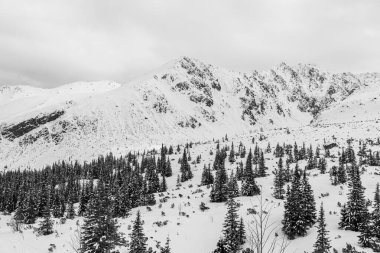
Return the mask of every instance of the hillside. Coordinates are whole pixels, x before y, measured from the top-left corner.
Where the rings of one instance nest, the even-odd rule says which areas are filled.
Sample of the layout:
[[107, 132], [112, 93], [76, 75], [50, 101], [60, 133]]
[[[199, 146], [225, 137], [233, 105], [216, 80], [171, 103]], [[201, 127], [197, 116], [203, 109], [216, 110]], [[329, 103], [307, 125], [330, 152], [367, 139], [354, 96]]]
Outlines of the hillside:
[[227, 133], [232, 136], [256, 131], [261, 128], [270, 129], [286, 127], [294, 128], [307, 125], [311, 122], [329, 122], [334, 119], [334, 110], [338, 110], [351, 100], [369, 107], [360, 111], [347, 110], [347, 121], [357, 114], [371, 112], [366, 118], [374, 119], [379, 111], [375, 104], [360, 95], [366, 92], [377, 91], [379, 84], [377, 75], [356, 75], [349, 73], [330, 73], [322, 71], [311, 65], [299, 65], [292, 68], [283, 62], [269, 71], [261, 72], [240, 73], [217, 67], [184, 56], [123, 85], [111, 82], [88, 83], [84, 82], [70, 84], [52, 89], [40, 89], [24, 86], [1, 86], [0, 91], [0, 168], [40, 167], [58, 160], [87, 160], [110, 151], [122, 155], [128, 150], [157, 146], [163, 142], [176, 144], [192, 140], [209, 140]]

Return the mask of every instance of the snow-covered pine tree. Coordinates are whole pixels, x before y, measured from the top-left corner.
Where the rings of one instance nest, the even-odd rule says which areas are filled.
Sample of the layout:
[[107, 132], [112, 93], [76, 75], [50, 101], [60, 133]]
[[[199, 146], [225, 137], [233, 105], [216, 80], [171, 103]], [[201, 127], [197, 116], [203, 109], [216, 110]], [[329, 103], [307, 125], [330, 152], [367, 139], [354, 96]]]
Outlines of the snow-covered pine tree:
[[224, 166], [218, 168], [212, 188], [210, 194], [210, 198], [211, 202], [223, 202], [227, 200], [228, 196], [228, 190], [227, 188], [225, 176], [226, 172]]
[[266, 176], [266, 172], [268, 168], [265, 165], [265, 161], [264, 154], [261, 150], [258, 163], [258, 175], [256, 176], [260, 177], [264, 177]]
[[226, 204], [227, 204], [227, 212], [223, 226], [223, 233], [224, 237], [225, 247], [227, 250], [227, 252], [236, 253], [241, 247], [239, 232], [239, 221], [237, 212], [238, 208], [237, 204], [233, 198], [229, 198]]
[[237, 181], [237, 179], [233, 172], [232, 170], [227, 185], [228, 197], [231, 198], [238, 197], [240, 194], [239, 187]]
[[53, 221], [51, 220], [51, 216], [49, 204], [48, 203], [45, 207], [43, 214], [43, 220], [40, 222], [38, 230], [38, 234], [41, 235], [48, 235], [53, 233]]
[[306, 235], [308, 225], [305, 221], [305, 216], [304, 211], [301, 207], [303, 206], [302, 188], [301, 181], [301, 173], [298, 164], [296, 164], [292, 182], [290, 188], [289, 186], [287, 192], [286, 201], [284, 205], [285, 209], [284, 214], [283, 225], [282, 229], [287, 236], [291, 240], [298, 236], [302, 236]]
[[349, 187], [348, 200], [346, 204], [346, 210], [342, 213], [341, 220], [339, 224], [340, 228], [348, 230], [356, 231], [360, 231], [361, 226], [364, 224], [368, 216], [368, 212], [364, 195], [364, 188], [361, 183], [359, 167], [355, 165], [350, 169], [350, 176]]
[[201, 185], [206, 185], [213, 184], [214, 180], [214, 178], [211, 171], [210, 166], [207, 167], [205, 164], [204, 166], [201, 179]]
[[279, 160], [278, 165], [278, 169], [275, 170], [274, 175], [275, 175], [274, 180], [274, 192], [273, 194], [274, 198], [279, 199], [283, 199], [284, 197], [285, 192], [284, 188], [285, 182], [285, 173], [283, 167], [282, 157], [280, 157]]
[[330, 241], [328, 237], [328, 232], [326, 229], [325, 215], [323, 207], [323, 203], [322, 202], [320, 209], [318, 220], [318, 225], [317, 230], [318, 232], [317, 239], [314, 245], [314, 249], [313, 253], [329, 253], [331, 248]]
[[74, 201], [74, 197], [72, 193], [70, 192], [67, 205], [67, 211], [66, 218], [71, 219], [73, 219], [75, 216]]
[[34, 224], [37, 217], [37, 207], [34, 198], [33, 193], [28, 193], [24, 202], [22, 213], [23, 218], [24, 218], [23, 222], [26, 224]]
[[117, 231], [119, 227], [116, 220], [112, 216], [112, 207], [113, 205], [110, 198], [110, 192], [108, 186], [103, 181], [99, 181], [95, 193], [89, 202], [85, 216], [84, 223], [82, 227], [81, 242], [82, 247], [81, 250], [82, 253], [97, 252], [108, 252], [117, 246], [125, 245], [125, 240], [122, 234]]
[[180, 169], [181, 175], [181, 182], [184, 182], [192, 178], [193, 176], [192, 172], [191, 171], [190, 164], [188, 162], [188, 157], [186, 151], [186, 149], [184, 149], [183, 155], [181, 161]]
[[160, 253], [171, 253], [170, 243], [170, 239], [168, 236], [164, 247], [161, 248]]
[[146, 253], [146, 245], [147, 237], [145, 237], [145, 235], [143, 231], [143, 224], [141, 218], [140, 211], [138, 211], [136, 217], [135, 221], [133, 223], [132, 231], [130, 235], [129, 252], [132, 253]]
[[[251, 166], [246, 166], [245, 176], [244, 177], [242, 182], [241, 191], [242, 196], [252, 196], [260, 194], [260, 189], [256, 183], [255, 181], [255, 177]], [[247, 159], [247, 165], [248, 163], [248, 157]]]
[[246, 240], [246, 234], [244, 222], [242, 217], [240, 220], [240, 221], [238, 229], [238, 233], [239, 241], [240, 245], [244, 245], [244, 244]]
[[302, 198], [301, 203], [302, 207], [301, 208], [304, 214], [304, 221], [307, 226], [311, 227], [315, 224], [316, 220], [316, 205], [314, 197], [313, 191], [307, 177], [306, 171], [305, 169], [303, 173], [302, 186]]
[[377, 242], [380, 243], [380, 196], [379, 183], [377, 183], [375, 193], [373, 205], [372, 220], [373, 218], [373, 225], [374, 231], [373, 229], [373, 234], [376, 239]]
[[230, 151], [228, 159], [230, 163], [236, 162], [235, 161], [235, 155], [234, 146], [233, 142], [232, 142]]
[[212, 252], [215, 253], [229, 253], [229, 252], [226, 247], [225, 241], [221, 238], [217, 243], [217, 248]]

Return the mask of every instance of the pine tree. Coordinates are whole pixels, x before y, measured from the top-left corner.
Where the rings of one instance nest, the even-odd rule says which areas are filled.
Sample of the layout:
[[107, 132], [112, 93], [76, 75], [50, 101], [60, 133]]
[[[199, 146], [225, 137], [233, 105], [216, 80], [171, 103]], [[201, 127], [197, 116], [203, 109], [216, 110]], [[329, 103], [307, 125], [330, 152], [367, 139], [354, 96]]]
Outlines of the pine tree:
[[328, 237], [328, 232], [326, 229], [325, 215], [324, 213], [323, 204], [322, 202], [321, 206], [318, 219], [318, 232], [317, 239], [314, 245], [314, 253], [326, 253], [330, 252], [331, 244], [330, 246], [330, 241]]
[[166, 178], [164, 174], [162, 177], [162, 182], [160, 186], [160, 192], [165, 192], [167, 191], [167, 187]]
[[302, 206], [301, 208], [304, 214], [304, 221], [309, 227], [313, 226], [316, 221], [316, 205], [314, 197], [313, 191], [309, 182], [306, 174], [306, 170], [304, 170], [303, 178], [302, 183], [302, 200], [301, 202]]
[[204, 166], [201, 179], [201, 185], [206, 185], [213, 184], [214, 180], [214, 178], [212, 174], [211, 170], [209, 166], [204, 165]]
[[132, 231], [130, 235], [131, 243], [130, 241], [129, 247], [130, 253], [146, 253], [146, 243], [147, 239], [144, 234], [143, 229], [140, 213], [138, 210], [137, 215], [135, 221], [134, 220]]
[[75, 212], [73, 200], [70, 198], [67, 205], [67, 211], [66, 218], [69, 219], [73, 219], [75, 216]]
[[227, 202], [227, 212], [223, 226], [223, 230], [224, 238], [225, 245], [228, 252], [235, 253], [239, 250], [241, 246], [240, 242], [239, 231], [239, 224], [237, 212], [237, 204], [232, 197]]
[[231, 163], [235, 162], [235, 154], [233, 142], [232, 143], [231, 148], [229, 156], [229, 158], [228, 158], [230, 163]]
[[283, 199], [284, 197], [285, 192], [284, 188], [285, 182], [284, 176], [285, 178], [285, 173], [283, 169], [283, 165], [282, 158], [280, 157], [278, 165], [278, 169], [275, 170], [274, 175], [275, 175], [274, 180], [274, 192], [273, 194], [274, 198], [279, 199]]
[[225, 180], [224, 177], [225, 172], [224, 165], [223, 167], [218, 169], [216, 173], [216, 175], [210, 194], [210, 198], [211, 202], [223, 202], [227, 200], [228, 196], [228, 191], [226, 183], [223, 181]]
[[347, 178], [346, 171], [342, 162], [341, 164], [340, 162], [337, 173], [338, 183], [343, 184], [347, 182]]
[[369, 217], [366, 217], [366, 219], [363, 223], [360, 228], [360, 235], [358, 236], [359, 240], [359, 245], [366, 248], [366, 247], [370, 247], [372, 246], [374, 242], [373, 237], [373, 228], [371, 223]]
[[325, 159], [323, 158], [321, 158], [319, 162], [319, 169], [321, 174], [324, 174], [326, 172], [327, 168], [327, 163]]
[[268, 169], [265, 165], [265, 160], [263, 152], [261, 151], [259, 158], [258, 167], [258, 177], [265, 177], [266, 175], [266, 170]]
[[38, 234], [41, 235], [48, 235], [53, 233], [53, 221], [51, 220], [51, 216], [50, 209], [49, 205], [46, 205], [43, 214], [43, 220], [40, 222], [38, 230]]
[[340, 228], [347, 229], [345, 230], [359, 231], [361, 227], [364, 223], [366, 221], [366, 217], [368, 217], [368, 212], [364, 195], [364, 188], [361, 182], [359, 168], [358, 166], [352, 166], [350, 173], [349, 191], [348, 196], [348, 201], [346, 204], [346, 209], [341, 217]]
[[242, 245], [245, 243], [246, 239], [246, 235], [245, 228], [243, 220], [243, 218], [241, 218], [238, 229], [238, 232], [239, 244]]
[[227, 250], [229, 249], [227, 249], [225, 241], [223, 239], [219, 239], [218, 243], [217, 244], [217, 248], [212, 252], [215, 253], [228, 253], [231, 252]]
[[185, 148], [182, 156], [180, 169], [181, 173], [181, 182], [184, 182], [192, 178], [193, 176], [191, 171], [190, 164], [188, 162], [188, 158]]
[[380, 242], [380, 196], [379, 183], [377, 183], [376, 188], [374, 200], [373, 205], [372, 220], [373, 218], [373, 225], [374, 231], [373, 229], [373, 234], [377, 241]]
[[110, 194], [108, 186], [99, 180], [96, 192], [89, 202], [82, 229], [81, 240], [82, 247], [80, 251], [84, 253], [91, 252], [96, 252], [94, 253], [108, 252], [114, 248], [114, 247], [124, 245], [125, 241], [121, 233], [117, 232], [119, 227], [116, 220], [112, 216], [112, 204], [109, 195]]
[[242, 183], [241, 192], [243, 197], [244, 196], [252, 196], [260, 194], [260, 190], [255, 181], [255, 177], [252, 169], [252, 165], [250, 157], [252, 157], [251, 149], [247, 157], [247, 159], [245, 173]]
[[232, 171], [228, 182], [227, 185], [228, 197], [231, 198], [238, 197], [240, 195], [239, 192], [239, 188], [236, 177]]
[[284, 218], [282, 222], [283, 224], [283, 232], [287, 235], [288, 239], [293, 239], [297, 236], [302, 236], [306, 235], [306, 232], [308, 225], [305, 221], [305, 214], [301, 207], [303, 206], [303, 202], [301, 180], [301, 176], [298, 165], [297, 163], [296, 166], [291, 186], [287, 192], [286, 201], [284, 205], [285, 209]]
[[33, 197], [32, 193], [28, 193], [28, 194], [24, 202], [22, 213], [23, 218], [24, 218], [23, 222], [26, 224], [34, 224], [37, 217], [37, 206], [34, 200], [34, 195]]
[[170, 239], [168, 236], [165, 244], [165, 247], [162, 247], [160, 253], [171, 253], [170, 244]]

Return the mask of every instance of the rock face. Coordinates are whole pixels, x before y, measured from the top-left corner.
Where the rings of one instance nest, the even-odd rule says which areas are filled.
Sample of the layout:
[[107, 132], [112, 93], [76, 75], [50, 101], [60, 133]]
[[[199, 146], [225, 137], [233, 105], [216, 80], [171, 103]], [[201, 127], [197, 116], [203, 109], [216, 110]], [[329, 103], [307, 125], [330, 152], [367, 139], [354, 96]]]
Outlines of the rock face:
[[368, 74], [357, 76], [350, 73], [330, 73], [322, 71], [311, 65], [300, 65], [292, 68], [283, 62], [269, 71], [244, 73], [222, 69], [187, 57], [183, 57], [124, 85], [109, 82], [89, 83], [78, 83], [49, 91], [25, 86], [12, 88], [0, 87], [0, 166], [16, 167], [20, 165], [40, 166], [62, 159], [75, 159], [86, 160], [103, 153], [111, 151], [122, 154], [132, 148], [142, 148], [166, 142], [175, 144], [193, 140], [203, 140], [228, 134], [237, 134], [254, 131], [260, 128], [292, 127], [317, 122], [326, 112], [352, 98], [370, 86], [377, 90], [380, 78], [375, 74]]
[[18, 138], [25, 135], [35, 129], [49, 122], [51, 122], [55, 120], [64, 114], [64, 110], [58, 110], [48, 114], [37, 115], [36, 117], [28, 119], [14, 125], [5, 126], [1, 131], [1, 135], [5, 138], [11, 141], [12, 141], [16, 138]]

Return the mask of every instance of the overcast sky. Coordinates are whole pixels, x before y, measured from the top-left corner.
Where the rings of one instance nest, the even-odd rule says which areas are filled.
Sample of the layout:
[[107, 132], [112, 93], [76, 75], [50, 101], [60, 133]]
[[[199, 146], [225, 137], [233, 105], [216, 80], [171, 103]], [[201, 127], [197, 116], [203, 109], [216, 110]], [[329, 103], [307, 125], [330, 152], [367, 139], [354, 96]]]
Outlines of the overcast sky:
[[137, 0], [133, 1], [123, 0], [60, 0], [33, 0], [0, 0], [0, 84], [25, 84], [42, 87], [52, 87], [79, 80], [114, 80], [121, 83], [181, 56], [188, 56], [200, 59], [205, 62], [240, 71], [265, 70], [283, 61], [289, 64], [306, 63], [316, 64], [325, 70], [336, 71], [369, 72], [376, 71], [380, 72], [380, 0], [261, 0], [232, 0], [228, 1], [218, 0], [213, 1], [203, 0], [159, 0], [153, 1]]

